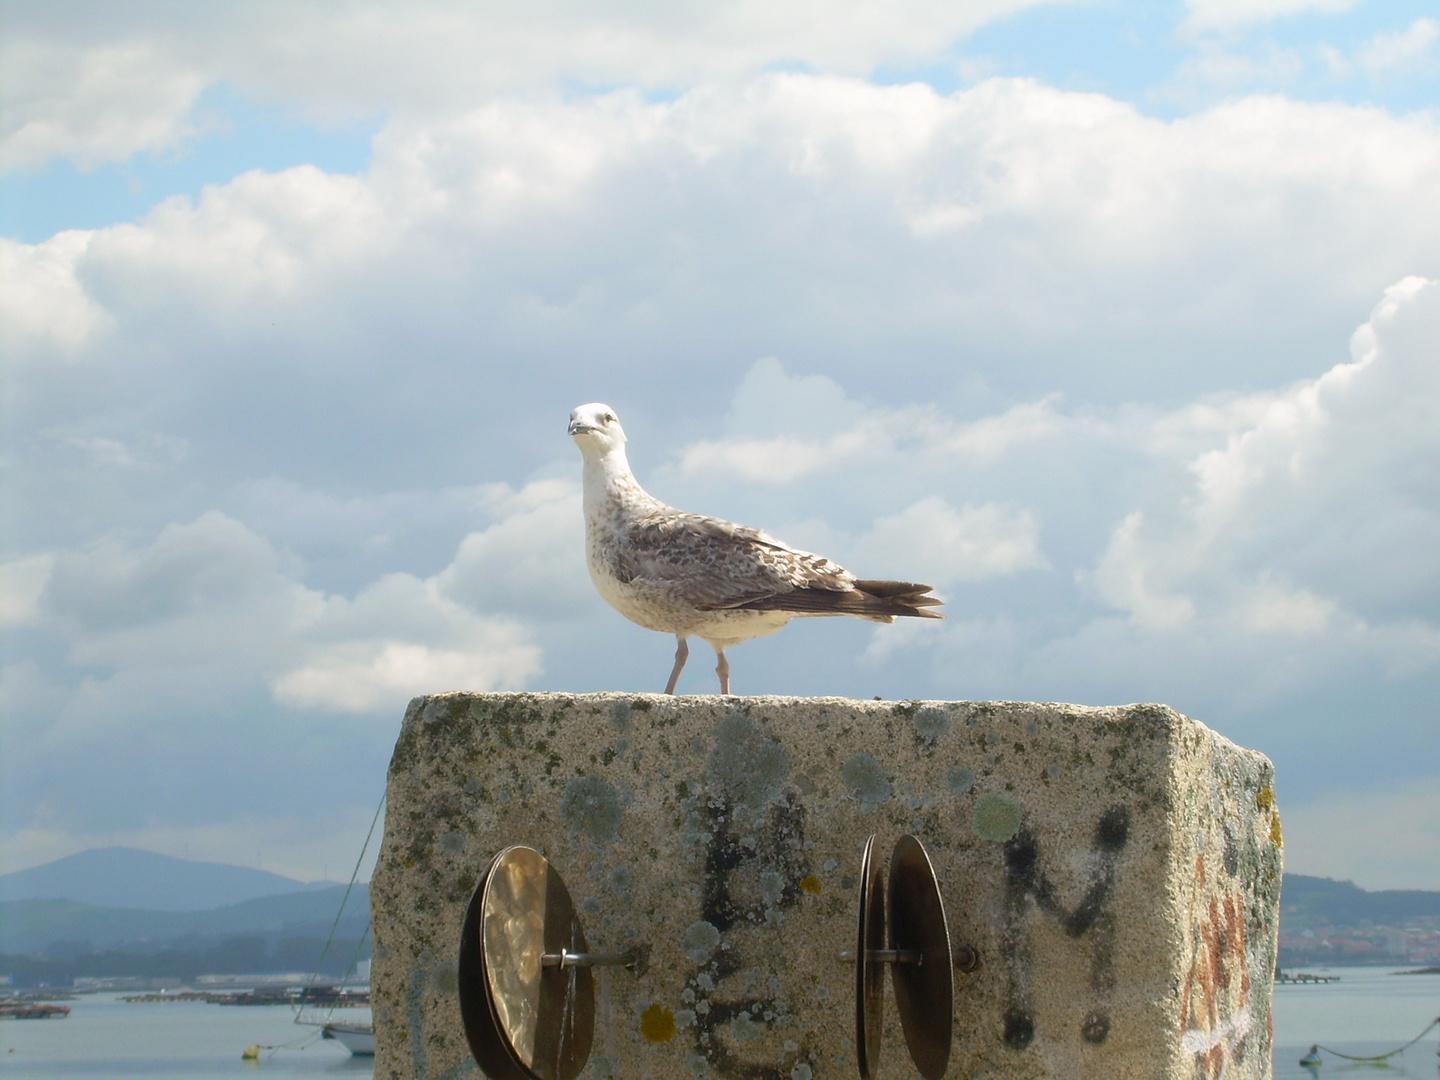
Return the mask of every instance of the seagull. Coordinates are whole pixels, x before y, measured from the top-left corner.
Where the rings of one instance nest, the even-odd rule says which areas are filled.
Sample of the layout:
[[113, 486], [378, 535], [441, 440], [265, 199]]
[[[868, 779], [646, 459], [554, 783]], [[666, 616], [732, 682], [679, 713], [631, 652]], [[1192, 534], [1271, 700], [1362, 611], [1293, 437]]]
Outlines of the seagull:
[[796, 616], [848, 615], [889, 624], [898, 616], [944, 618], [926, 608], [942, 604], [927, 585], [896, 581], [860, 580], [833, 561], [789, 546], [761, 531], [721, 519], [680, 511], [646, 493], [632, 474], [625, 452], [626, 437], [615, 411], [603, 403], [589, 403], [571, 411], [568, 429], [584, 457], [583, 502], [589, 575], [603, 598], [622, 615], [648, 629], [676, 635], [677, 649], [665, 692], [672, 695], [689, 655], [688, 637], [700, 637], [715, 650], [721, 695], [731, 693], [726, 648], [754, 637], [775, 633]]

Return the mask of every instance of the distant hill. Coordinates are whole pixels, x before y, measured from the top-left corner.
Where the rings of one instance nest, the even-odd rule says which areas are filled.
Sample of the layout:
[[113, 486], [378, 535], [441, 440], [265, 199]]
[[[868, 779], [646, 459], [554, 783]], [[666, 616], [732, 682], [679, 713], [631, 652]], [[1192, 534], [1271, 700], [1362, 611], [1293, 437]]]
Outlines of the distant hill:
[[[0, 953], [16, 955], [49, 950], [71, 953], [113, 948], [146, 951], [175, 946], [204, 948], [237, 936], [261, 937], [272, 943], [284, 938], [326, 938], [345, 894], [345, 886], [335, 885], [320, 889], [259, 898], [206, 911], [176, 912], [98, 907], [67, 900], [32, 899], [0, 902]], [[368, 921], [368, 886], [356, 885], [336, 935], [342, 938], [360, 938]]]
[[0, 875], [0, 901], [63, 900], [100, 907], [177, 912], [195, 912], [239, 903], [247, 900], [329, 887], [333, 882], [305, 883], [267, 871], [221, 863], [186, 860], [137, 849], [117, 846], [89, 850], [26, 870]]
[[1394, 890], [1368, 891], [1348, 881], [1286, 873], [1282, 885], [1282, 923], [1288, 928], [1299, 929], [1318, 925], [1355, 926], [1368, 922], [1378, 925], [1397, 926], [1410, 919], [1440, 916], [1440, 891]]

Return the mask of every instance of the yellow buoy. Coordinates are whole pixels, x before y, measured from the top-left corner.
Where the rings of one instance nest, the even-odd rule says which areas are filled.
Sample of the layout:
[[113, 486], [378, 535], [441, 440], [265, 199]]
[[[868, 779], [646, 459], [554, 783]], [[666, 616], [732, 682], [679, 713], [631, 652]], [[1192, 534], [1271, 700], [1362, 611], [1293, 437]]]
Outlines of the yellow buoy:
[[242, 1060], [255, 1061], [259, 1059], [261, 1048], [260, 1044], [255, 1044], [245, 1049], [242, 1054]]

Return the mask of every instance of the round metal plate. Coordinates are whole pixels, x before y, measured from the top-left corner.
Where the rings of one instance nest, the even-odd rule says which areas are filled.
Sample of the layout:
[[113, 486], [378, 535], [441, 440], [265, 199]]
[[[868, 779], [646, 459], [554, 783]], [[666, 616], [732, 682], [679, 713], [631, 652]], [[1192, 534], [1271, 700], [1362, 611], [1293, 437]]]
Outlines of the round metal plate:
[[859, 882], [860, 891], [856, 956], [856, 1038], [857, 1060], [860, 1076], [866, 1080], [877, 1076], [881, 1053], [883, 1021], [883, 987], [884, 965], [876, 959], [875, 953], [884, 948], [885, 923], [885, 901], [880, 863], [875, 854], [876, 836], [872, 835], [864, 846]]
[[505, 1041], [497, 1027], [491, 1005], [480, 932], [485, 888], [496, 860], [492, 860], [484, 872], [468, 906], [461, 937], [458, 966], [460, 1007], [462, 1019], [471, 1053], [484, 1073], [493, 1080], [533, 1080], [506, 1048]]
[[574, 1080], [585, 1067], [594, 1037], [594, 979], [588, 967], [541, 967], [542, 953], [587, 953], [588, 946], [562, 878], [538, 851], [517, 845], [500, 852], [491, 863], [472, 898], [462, 937], [460, 960], [461, 1009], [468, 1040], [478, 1065], [494, 1080]]
[[936, 877], [925, 849], [913, 835], [902, 836], [892, 852], [889, 881], [890, 949], [921, 951], [921, 962], [892, 964], [892, 979], [900, 1020], [912, 1061], [925, 1080], [940, 1080], [948, 1065], [953, 1030], [953, 988], [952, 957], [944, 909]]

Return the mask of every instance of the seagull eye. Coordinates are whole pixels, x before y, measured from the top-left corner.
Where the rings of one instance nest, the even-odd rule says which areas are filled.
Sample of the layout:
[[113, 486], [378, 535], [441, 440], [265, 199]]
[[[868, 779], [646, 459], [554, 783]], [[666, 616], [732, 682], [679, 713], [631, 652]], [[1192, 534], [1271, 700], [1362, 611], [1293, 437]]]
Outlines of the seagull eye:
[[612, 414], [607, 413], [602, 417], [602, 421], [606, 423], [611, 423], [615, 421], [616, 417]]

